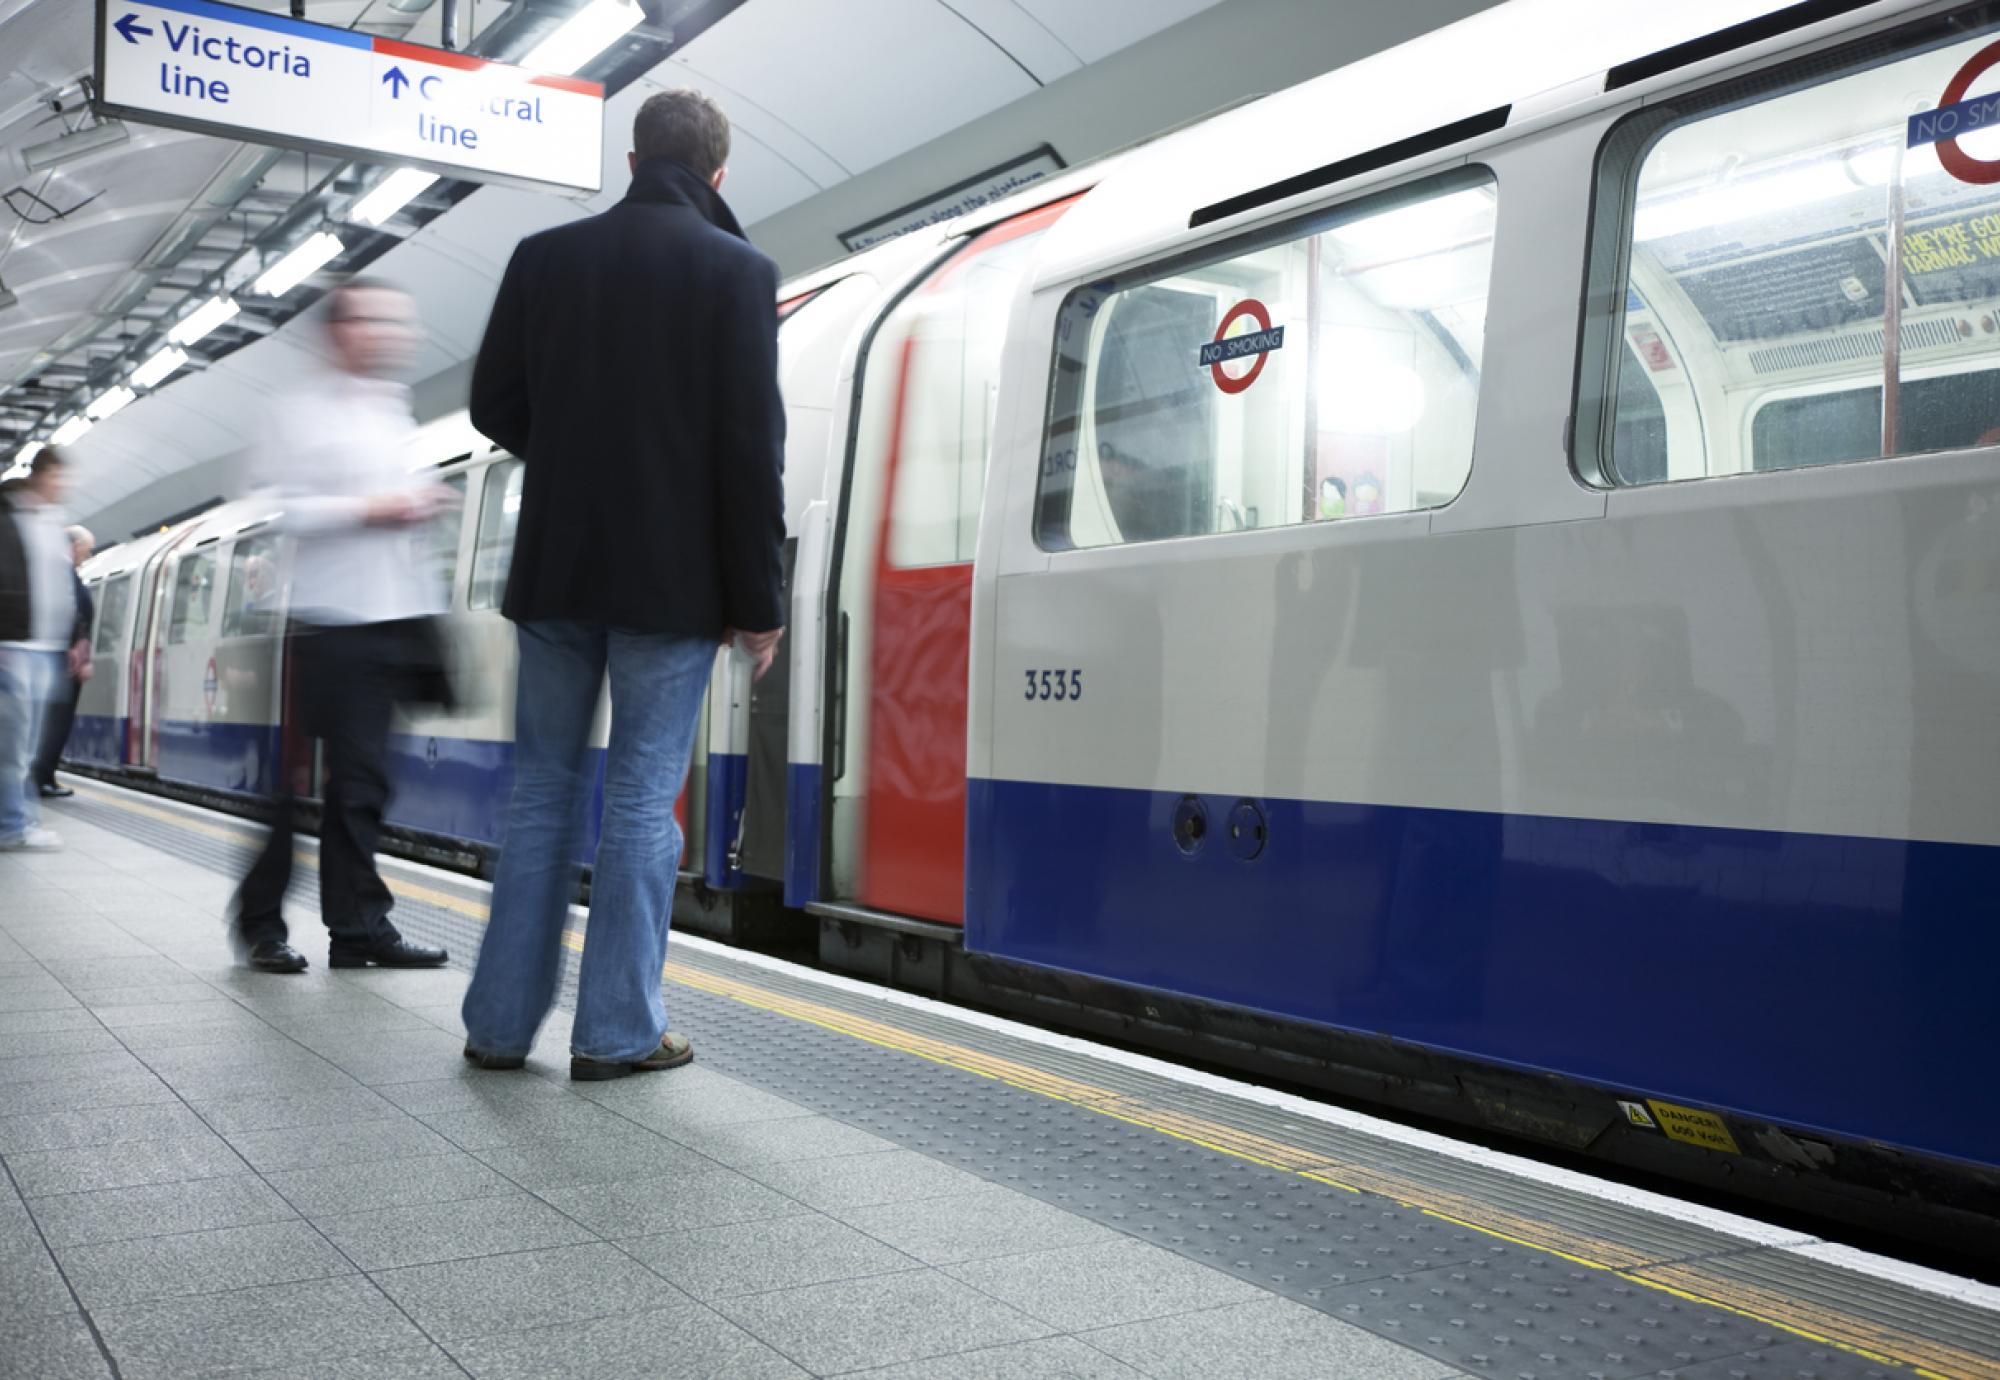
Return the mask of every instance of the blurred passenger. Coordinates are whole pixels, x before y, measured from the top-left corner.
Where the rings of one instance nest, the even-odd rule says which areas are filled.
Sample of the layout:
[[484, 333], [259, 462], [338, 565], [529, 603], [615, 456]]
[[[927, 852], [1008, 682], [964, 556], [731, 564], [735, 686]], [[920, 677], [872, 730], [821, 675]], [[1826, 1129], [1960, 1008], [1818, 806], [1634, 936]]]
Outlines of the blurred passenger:
[[59, 688], [76, 615], [74, 577], [61, 505], [68, 493], [68, 468], [65, 456], [53, 446], [43, 448], [33, 459], [29, 476], [0, 494], [0, 851], [60, 849], [61, 837], [41, 825], [32, 775], [44, 717]]
[[31, 776], [43, 798], [65, 798], [75, 795], [73, 790], [58, 783], [55, 770], [69, 739], [82, 686], [94, 674], [91, 641], [95, 602], [77, 570], [94, 553], [94, 535], [81, 525], [67, 528], [72, 566], [70, 574], [75, 604], [75, 622], [66, 652], [65, 675], [48, 708], [40, 736], [40, 748]]
[[[274, 397], [253, 462], [253, 483], [283, 505], [278, 528], [294, 537], [291, 595], [292, 675], [300, 727], [324, 745], [320, 851], [321, 916], [330, 934], [330, 966], [435, 967], [447, 961], [444, 949], [405, 940], [389, 919], [393, 897], [378, 872], [373, 857], [390, 791], [387, 742], [396, 707], [423, 698], [435, 678], [438, 654], [432, 618], [444, 609], [444, 595], [419, 557], [421, 528], [456, 495], [410, 471], [407, 443], [415, 430], [406, 388], [391, 378], [411, 362], [420, 335], [413, 305], [404, 292], [358, 277], [332, 290], [324, 304], [330, 359], [303, 383]], [[302, 972], [308, 962], [289, 942], [281, 907], [291, 879], [293, 852], [292, 764], [281, 763], [272, 830], [234, 898], [235, 934], [248, 966], [272, 972]]]
[[698, 715], [719, 645], [733, 644], [767, 670], [782, 630], [781, 574], [783, 413], [777, 387], [776, 267], [752, 247], [720, 195], [730, 139], [726, 116], [702, 94], [675, 90], [651, 96], [636, 115], [630, 193], [608, 213], [531, 236], [517, 247], [500, 287], [472, 381], [471, 418], [484, 435], [525, 460], [523, 500], [503, 611], [518, 627], [516, 777], [490, 918], [464, 1011], [467, 1058], [485, 1068], [519, 1068], [555, 995], [571, 883], [592, 791], [588, 734], [607, 671], [612, 703], [602, 818], [572, 1044], [572, 1078], [605, 1079], [686, 1064], [693, 1056], [687, 1037], [669, 1030], [662, 999], [662, 973], [682, 839], [672, 811], [687, 774]]

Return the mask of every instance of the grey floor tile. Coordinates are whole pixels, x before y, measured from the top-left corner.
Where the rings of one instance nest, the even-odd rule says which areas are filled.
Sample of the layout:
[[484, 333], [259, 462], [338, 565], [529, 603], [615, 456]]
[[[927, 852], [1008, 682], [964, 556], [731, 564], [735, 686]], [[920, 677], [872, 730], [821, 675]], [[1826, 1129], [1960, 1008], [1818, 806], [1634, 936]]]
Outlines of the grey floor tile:
[[712, 1307], [816, 1374], [828, 1374], [920, 1359], [1049, 1335], [1054, 1329], [1006, 1305], [932, 1271], [921, 1270], [714, 1301]]
[[626, 1251], [694, 1297], [704, 1300], [816, 1284], [917, 1268], [921, 1263], [846, 1225], [817, 1213], [641, 1237], [620, 1243]]
[[253, 1174], [233, 1174], [223, 1177], [35, 1198], [29, 1206], [51, 1246], [60, 1247], [252, 1225], [293, 1219], [297, 1215], [273, 1189]]
[[420, 1346], [426, 1339], [388, 1299], [366, 1279], [354, 1276], [106, 1308], [93, 1315], [126, 1380], [152, 1380], [230, 1368], [289, 1367], [321, 1360]]
[[31, 1113], [0, 1118], [0, 1153], [68, 1149], [140, 1140], [205, 1136], [209, 1128], [187, 1107], [173, 1102], [78, 1111]]
[[7, 1161], [24, 1196], [29, 1197], [170, 1182], [249, 1172], [247, 1164], [218, 1136], [206, 1135], [160, 1141], [130, 1142], [73, 1149], [8, 1154]]
[[71, 1054], [48, 1054], [11, 1058], [0, 1058], [0, 1085], [82, 1081], [145, 1072], [147, 1067], [122, 1047]]
[[750, 1166], [745, 1171], [762, 1182], [823, 1211], [969, 1194], [997, 1188], [983, 1180], [912, 1151], [895, 1150], [822, 1159]]
[[579, 1098], [531, 1098], [505, 1106], [430, 1113], [420, 1117], [427, 1125], [463, 1149], [478, 1151], [542, 1141], [628, 1138], [639, 1128], [604, 1108]]
[[263, 1131], [285, 1130], [403, 1119], [402, 1111], [370, 1090], [356, 1085], [301, 1092], [239, 1097], [201, 1098], [191, 1104], [209, 1126], [226, 1136]]
[[256, 1061], [233, 1066], [224, 1060], [211, 1067], [162, 1074], [163, 1079], [183, 1097], [191, 1101], [232, 1096], [271, 1096], [357, 1087], [357, 1083], [344, 1072], [323, 1061], [305, 1065]]
[[23, 1115], [42, 1112], [73, 1111], [179, 1101], [174, 1091], [148, 1071], [67, 1082], [0, 1085], [0, 1115]]
[[1005, 1189], [958, 1196], [837, 1210], [833, 1215], [927, 1264], [941, 1266], [1019, 1253], [1126, 1240], [1120, 1233], [1055, 1206]]
[[68, 991], [51, 979], [0, 979], [0, 1012], [19, 1012], [81, 1007], [81, 1005]]
[[478, 1158], [527, 1189], [536, 1193], [567, 1187], [640, 1179], [673, 1177], [717, 1168], [714, 1163], [673, 1141], [636, 1127], [628, 1134], [583, 1141], [538, 1142], [477, 1152]]
[[766, 1121], [734, 1122], [716, 1125], [690, 1125], [664, 1133], [718, 1162], [737, 1167], [757, 1164], [832, 1157], [896, 1149], [895, 1143], [851, 1125], [821, 1116], [798, 1116]]
[[414, 1119], [397, 1112], [396, 1119], [232, 1134], [230, 1140], [256, 1170], [269, 1173], [347, 1163], [364, 1163], [455, 1152], [452, 1144]]
[[306, 1222], [283, 1221], [274, 1223], [60, 1248], [57, 1258], [82, 1302], [92, 1310], [115, 1304], [224, 1291], [258, 1285], [317, 1279], [352, 1273], [355, 1268]]
[[36, 1316], [0, 1317], [0, 1371], [10, 1376], [33, 1377], [37, 1380], [98, 1380], [112, 1373], [83, 1319], [72, 1309], [68, 1312]]
[[11, 1232], [0, 1243], [0, 1321], [53, 1314], [74, 1313], [75, 1300], [49, 1252], [31, 1231], [25, 1234]]
[[289, 1041], [282, 1033], [250, 1014], [233, 1010], [226, 1015], [223, 1008], [201, 1005], [188, 1008], [195, 1011], [214, 1011], [216, 1015], [197, 1021], [165, 1023], [120, 1027], [116, 1035], [123, 1045], [143, 1058], [167, 1052], [205, 1046], [222, 1046], [240, 1051], [246, 1055], [280, 1049]]
[[49, 974], [71, 989], [141, 987], [189, 980], [191, 974], [170, 959], [153, 955], [125, 958], [57, 960], [44, 964]]
[[1377, 1336], [1287, 1300], [1268, 1298], [1232, 1306], [1093, 1331], [1083, 1337], [1089, 1344], [1161, 1380], [1214, 1380], [1220, 1376], [1256, 1376], [1263, 1380], [1429, 1380], [1457, 1374], [1451, 1367]]
[[95, 1030], [105, 1029], [92, 1012], [78, 1005], [48, 1009], [0, 1012], [0, 1049], [10, 1049], [12, 1038], [19, 1033], [86, 1029]]
[[[1056, 1337], [954, 1354], [926, 1360], [848, 1373], [848, 1380], [1148, 1380], [1139, 1372], [1072, 1337]], [[1206, 1380], [1251, 1380], [1252, 1373], [1221, 1370], [1213, 1372]]]
[[24, 1030], [0, 1035], [0, 1062], [32, 1056], [66, 1055], [96, 1051], [117, 1050], [124, 1047], [115, 1035], [100, 1025], [93, 1028], [79, 1028], [34, 1031]]
[[400, 1348], [333, 1360], [269, 1369], [227, 1371], [228, 1380], [464, 1380], [465, 1371], [440, 1348], [428, 1344], [420, 1347]]
[[1150, 1244], [1130, 1239], [1104, 1244], [1064, 1248], [972, 1262], [946, 1268], [945, 1273], [1069, 1332], [1210, 1308], [1264, 1296], [1255, 1286]]
[[518, 1192], [516, 1185], [466, 1154], [456, 1154], [342, 1165], [269, 1174], [265, 1180], [304, 1215], [315, 1218], [402, 1206], [461, 1201]]
[[594, 1242], [596, 1235], [540, 1200], [518, 1191], [511, 1195], [421, 1206], [405, 1206], [362, 1213], [315, 1218], [315, 1222], [331, 1241], [364, 1270], [370, 1271]]
[[807, 1108], [696, 1065], [680, 1069], [579, 1087], [579, 1094], [671, 1135], [674, 1128], [723, 1125], [732, 1122], [770, 1120], [814, 1114]]
[[145, 988], [103, 989], [78, 994], [78, 998], [114, 1031], [148, 1025], [186, 1023], [192, 1019], [191, 1008], [210, 1007], [219, 1010], [228, 1009], [233, 1005], [226, 994], [197, 980]]
[[465, 1065], [451, 1077], [379, 1086], [375, 1093], [420, 1118], [443, 1113], [505, 1108], [542, 1100], [582, 1101], [557, 1082], [521, 1072], [480, 1071]]
[[560, 1188], [537, 1188], [540, 1197], [609, 1239], [794, 1215], [803, 1210], [799, 1203], [763, 1185], [706, 1161], [693, 1161], [700, 1168], [686, 1167], [674, 1174]]
[[310, 1007], [301, 1007], [296, 1013], [273, 1018], [273, 1023], [293, 1037], [323, 1053], [334, 1054], [355, 1037], [391, 1032], [416, 1031], [435, 1031], [435, 1027], [421, 1017], [399, 1007], [378, 1002], [374, 1008], [349, 1007], [323, 1014]]
[[373, 1277], [432, 1337], [447, 1344], [455, 1339], [667, 1307], [687, 1297], [611, 1245], [590, 1244], [383, 1271]]
[[796, 1380], [808, 1374], [727, 1320], [702, 1307], [685, 1303], [649, 1312], [560, 1325], [455, 1343], [451, 1350], [478, 1380], [673, 1380]]

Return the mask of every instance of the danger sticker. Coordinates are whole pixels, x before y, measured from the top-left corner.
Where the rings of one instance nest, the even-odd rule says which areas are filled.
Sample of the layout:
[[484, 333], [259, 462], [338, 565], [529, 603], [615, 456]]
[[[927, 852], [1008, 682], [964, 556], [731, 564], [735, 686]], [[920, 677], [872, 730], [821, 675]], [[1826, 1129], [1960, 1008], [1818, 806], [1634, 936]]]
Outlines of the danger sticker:
[[1741, 1154], [1740, 1149], [1721, 1117], [1711, 1112], [1648, 1099], [1647, 1104], [1663, 1132], [1670, 1138], [1690, 1144], [1731, 1154]]
[[1644, 1105], [1636, 1101], [1619, 1100], [1618, 1104], [1628, 1122], [1634, 1126], [1650, 1129], [1657, 1129], [1657, 1124]]
[[[1247, 390], [1262, 372], [1269, 354], [1283, 346], [1285, 331], [1283, 326], [1273, 327], [1268, 309], [1256, 299], [1247, 299], [1233, 307], [1225, 314], [1213, 340], [1199, 347], [1198, 364], [1209, 369], [1216, 385], [1224, 393], [1236, 394]], [[1236, 373], [1225, 366], [1254, 360], [1244, 372]]]

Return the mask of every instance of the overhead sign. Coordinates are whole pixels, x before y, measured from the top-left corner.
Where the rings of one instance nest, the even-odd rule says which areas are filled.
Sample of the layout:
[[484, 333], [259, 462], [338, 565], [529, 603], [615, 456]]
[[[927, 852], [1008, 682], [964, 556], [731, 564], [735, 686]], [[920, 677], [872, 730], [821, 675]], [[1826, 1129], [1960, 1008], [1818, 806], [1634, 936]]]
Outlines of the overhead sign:
[[1066, 166], [1053, 148], [1046, 145], [1034, 152], [991, 169], [861, 227], [842, 233], [839, 237], [850, 252], [858, 252], [916, 229], [942, 222], [979, 209], [1019, 189], [1061, 170]]
[[234, 138], [422, 167], [445, 175], [590, 192], [601, 187], [604, 95], [602, 85], [206, 0], [97, 0], [96, 79], [101, 109], [130, 118]]
[[1979, 50], [1957, 71], [1939, 100], [1939, 108], [1908, 117], [1907, 148], [1936, 144], [1938, 158], [1948, 173], [1961, 181], [1976, 185], [2000, 184], [2000, 161], [1981, 159], [1966, 153], [1957, 141], [1959, 137], [2000, 125], [2000, 93], [1966, 99], [1972, 83], [2000, 62], [2000, 40]]

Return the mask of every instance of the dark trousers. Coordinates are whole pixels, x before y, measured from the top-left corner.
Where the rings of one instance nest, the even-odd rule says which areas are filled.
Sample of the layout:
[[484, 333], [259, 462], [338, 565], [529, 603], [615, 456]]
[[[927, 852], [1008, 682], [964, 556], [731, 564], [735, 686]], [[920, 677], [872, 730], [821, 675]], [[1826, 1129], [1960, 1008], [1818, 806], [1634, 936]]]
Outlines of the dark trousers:
[[34, 788], [56, 785], [56, 769], [71, 732], [83, 682], [65, 676], [65, 681], [47, 706], [39, 748], [30, 773], [30, 785]]
[[[388, 739], [395, 708], [421, 695], [422, 636], [407, 622], [348, 626], [294, 625], [291, 649], [292, 702], [307, 739], [318, 738], [324, 744], [320, 862], [321, 914], [336, 950], [363, 950], [399, 935], [387, 917], [394, 899], [375, 866], [374, 853], [390, 791], [387, 767]], [[235, 908], [237, 935], [246, 948], [288, 937], [281, 907], [292, 875], [296, 803], [291, 794], [295, 763], [280, 761], [269, 838], [239, 887]]]

